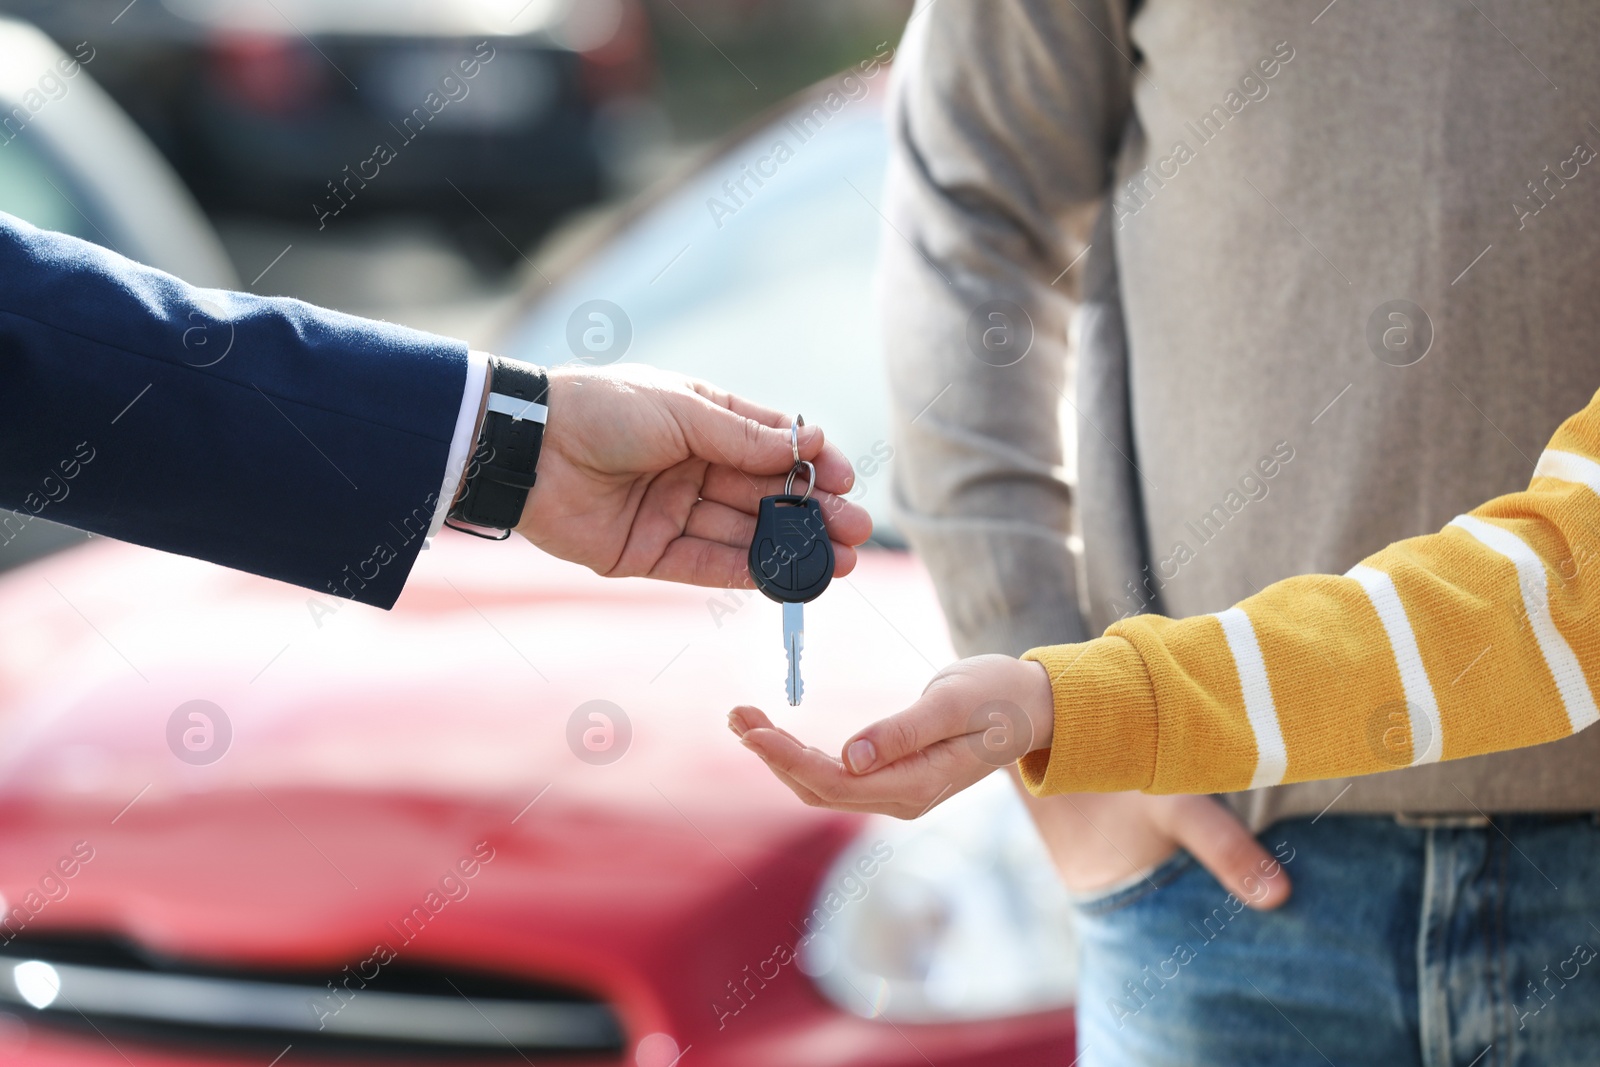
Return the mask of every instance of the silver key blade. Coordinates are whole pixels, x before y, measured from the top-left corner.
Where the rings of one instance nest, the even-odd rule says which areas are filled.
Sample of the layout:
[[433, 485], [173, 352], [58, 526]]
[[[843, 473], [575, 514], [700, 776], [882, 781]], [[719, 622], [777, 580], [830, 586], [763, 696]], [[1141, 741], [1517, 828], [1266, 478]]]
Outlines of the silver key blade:
[[783, 608], [783, 634], [787, 657], [788, 670], [786, 690], [789, 706], [798, 706], [801, 702], [803, 691], [800, 669], [800, 659], [804, 644], [803, 603], [784, 603]]

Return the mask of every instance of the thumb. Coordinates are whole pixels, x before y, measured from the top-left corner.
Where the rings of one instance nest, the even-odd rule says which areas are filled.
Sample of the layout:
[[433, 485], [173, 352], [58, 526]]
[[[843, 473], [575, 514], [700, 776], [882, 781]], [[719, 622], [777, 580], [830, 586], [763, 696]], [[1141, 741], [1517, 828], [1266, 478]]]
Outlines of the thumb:
[[[793, 440], [789, 424], [771, 425], [696, 394], [689, 398], [679, 420], [691, 453], [697, 458], [716, 464], [730, 466], [748, 473], [769, 475], [789, 472], [794, 463]], [[823, 431], [819, 426], [804, 426], [799, 429], [799, 446], [802, 459], [814, 459], [822, 449]], [[785, 418], [775, 414], [770, 416], [775, 421]]]
[[1289, 897], [1291, 888], [1287, 873], [1277, 859], [1269, 853], [1230, 810], [1208, 796], [1177, 797], [1170, 813], [1169, 834], [1228, 890], [1252, 908], [1270, 910], [1283, 904]]
[[948, 698], [935, 686], [905, 710], [877, 722], [860, 731], [843, 745], [842, 760], [854, 774], [860, 775], [888, 765], [946, 739], [966, 733], [965, 717], [958, 702]]
[[1022, 690], [1036, 686], [1048, 705], [1048, 678], [1039, 666], [1002, 655], [988, 654], [961, 660], [938, 673], [913, 705], [856, 733], [844, 746], [842, 757], [849, 769], [859, 775], [892, 763], [951, 738], [967, 737], [971, 755], [995, 768], [1014, 762], [1035, 748], [1036, 726], [1022, 705]]

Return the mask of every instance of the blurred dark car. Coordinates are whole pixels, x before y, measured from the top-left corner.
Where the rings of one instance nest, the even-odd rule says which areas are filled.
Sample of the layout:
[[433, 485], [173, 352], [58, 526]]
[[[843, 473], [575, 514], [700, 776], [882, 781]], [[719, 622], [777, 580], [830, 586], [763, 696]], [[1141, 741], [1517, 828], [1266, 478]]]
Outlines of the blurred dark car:
[[635, 0], [138, 0], [121, 11], [101, 0], [0, 0], [0, 10], [34, 22], [69, 51], [86, 44], [95, 77], [167, 155], [208, 212], [271, 215], [332, 227], [351, 218], [399, 211], [436, 218], [486, 253], [513, 258], [563, 213], [595, 201], [605, 190], [606, 123], [616, 121], [649, 85], [654, 70], [645, 16]]
[[[93, 241], [200, 286], [232, 289], [240, 283], [219, 239], [178, 176], [129, 119], [94, 81], [87, 67], [32, 26], [0, 18], [0, 210], [42, 227]], [[26, 523], [19, 535], [5, 522], [12, 513], [0, 508], [0, 571], [85, 538], [82, 534], [42, 519]]]

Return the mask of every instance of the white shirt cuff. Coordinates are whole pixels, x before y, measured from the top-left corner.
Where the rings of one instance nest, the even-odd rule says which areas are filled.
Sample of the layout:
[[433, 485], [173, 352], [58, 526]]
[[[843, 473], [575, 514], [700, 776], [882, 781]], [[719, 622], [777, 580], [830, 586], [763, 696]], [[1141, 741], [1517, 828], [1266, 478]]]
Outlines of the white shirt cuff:
[[488, 376], [489, 356], [484, 352], [469, 350], [467, 375], [438, 503], [427, 534], [428, 544], [442, 527], [459, 489], [463, 473], [475, 450], [477, 436], [478, 416], [483, 405], [485, 384]]

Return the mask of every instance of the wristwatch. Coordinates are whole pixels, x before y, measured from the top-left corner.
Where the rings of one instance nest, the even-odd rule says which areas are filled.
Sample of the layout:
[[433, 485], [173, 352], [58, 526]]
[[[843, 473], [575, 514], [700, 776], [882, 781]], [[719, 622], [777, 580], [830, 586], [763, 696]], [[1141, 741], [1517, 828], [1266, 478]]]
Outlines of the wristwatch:
[[[543, 367], [491, 355], [489, 362], [490, 389], [474, 456], [463, 477], [463, 488], [448, 513], [447, 525], [462, 532], [501, 541], [520, 523], [529, 493], [534, 485], [548, 412], [549, 379]], [[498, 535], [479, 532], [484, 529], [498, 531]]]

